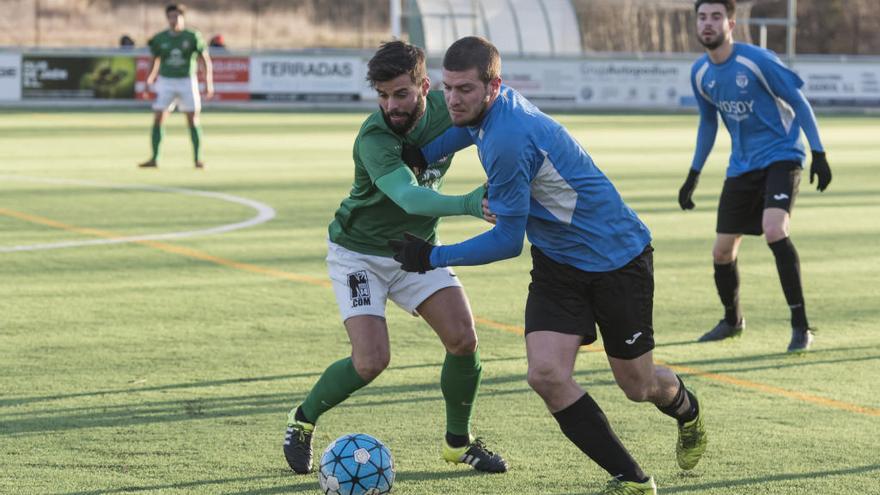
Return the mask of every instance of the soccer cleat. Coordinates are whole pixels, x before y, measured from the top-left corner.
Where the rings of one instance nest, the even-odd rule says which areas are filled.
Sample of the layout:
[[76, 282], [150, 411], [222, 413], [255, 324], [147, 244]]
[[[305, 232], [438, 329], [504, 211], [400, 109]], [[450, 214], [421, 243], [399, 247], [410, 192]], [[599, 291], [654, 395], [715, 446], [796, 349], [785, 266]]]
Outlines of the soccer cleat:
[[792, 328], [792, 336], [786, 352], [795, 353], [806, 352], [810, 347], [814, 339], [814, 329], [806, 327], [807, 328]]
[[202, 161], [196, 161], [194, 165], [196, 169], [198, 169], [202, 170], [206, 168], [206, 164]]
[[306, 474], [312, 471], [312, 440], [314, 429], [314, 425], [304, 422], [296, 421], [293, 415], [297, 408], [294, 408], [289, 417], [283, 448], [284, 454], [287, 461], [292, 470], [299, 474]]
[[158, 166], [157, 162], [155, 160], [151, 159], [149, 160], [139, 164], [137, 168], [157, 168]]
[[450, 463], [457, 464], [463, 463], [471, 466], [478, 471], [490, 473], [505, 473], [508, 469], [507, 461], [500, 456], [487, 449], [485, 445], [481, 439], [477, 438], [472, 440], [469, 444], [462, 447], [454, 448], [443, 441], [442, 458]]
[[679, 424], [679, 432], [678, 441], [676, 447], [676, 456], [679, 467], [684, 470], [689, 470], [695, 467], [704, 453], [707, 447], [707, 436], [703, 422], [702, 415], [702, 410], [692, 390], [690, 398], [695, 401], [697, 405], [697, 416], [691, 421]]
[[698, 340], [698, 342], [702, 342], [717, 341], [741, 336], [742, 333], [745, 327], [745, 319], [743, 319], [736, 325], [731, 325], [722, 319], [713, 329], [701, 336]]
[[652, 476], [646, 481], [642, 483], [627, 481], [621, 481], [615, 478], [609, 481], [604, 489], [596, 495], [657, 495], [657, 490], [656, 485]]

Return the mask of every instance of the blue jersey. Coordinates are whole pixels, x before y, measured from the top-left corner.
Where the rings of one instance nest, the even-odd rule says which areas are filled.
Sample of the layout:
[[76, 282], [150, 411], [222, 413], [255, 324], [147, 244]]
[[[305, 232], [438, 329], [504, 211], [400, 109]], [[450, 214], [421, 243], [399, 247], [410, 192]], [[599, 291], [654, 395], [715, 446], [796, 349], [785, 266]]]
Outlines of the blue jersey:
[[[499, 239], [515, 239], [518, 224], [525, 231], [530, 242], [553, 260], [592, 272], [604, 272], [620, 268], [640, 254], [651, 241], [650, 231], [625, 203], [611, 182], [594, 163], [592, 159], [562, 125], [543, 113], [513, 89], [503, 86], [498, 97], [491, 106], [478, 127], [452, 128], [422, 150], [429, 162], [470, 144], [477, 144], [480, 159], [488, 177], [490, 209], [500, 218], [493, 232], [507, 225], [507, 236], [486, 236], [482, 241], [435, 248], [431, 258], [433, 266], [453, 264], [480, 264], [516, 254], [499, 246]], [[523, 235], [519, 232], [520, 250]]]
[[717, 113], [721, 114], [723, 121], [731, 136], [732, 149], [727, 172], [728, 177], [738, 176], [751, 171], [763, 169], [776, 162], [783, 161], [803, 162], [805, 153], [800, 134], [803, 127], [813, 151], [822, 151], [814, 114], [800, 89], [803, 85], [801, 78], [783, 64], [773, 52], [751, 45], [735, 43], [730, 57], [722, 64], [715, 64], [704, 54], [692, 67], [691, 83], [701, 114], [696, 151], [691, 168], [700, 172], [713, 146], [717, 129]]

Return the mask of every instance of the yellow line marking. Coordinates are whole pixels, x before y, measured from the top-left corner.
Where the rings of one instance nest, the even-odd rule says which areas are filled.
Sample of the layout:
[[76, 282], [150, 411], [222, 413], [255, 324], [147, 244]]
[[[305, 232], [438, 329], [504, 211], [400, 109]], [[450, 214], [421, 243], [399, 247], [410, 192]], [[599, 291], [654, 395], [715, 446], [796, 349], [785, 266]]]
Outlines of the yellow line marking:
[[[657, 361], [660, 365], [666, 366], [678, 372], [690, 374], [718, 382], [827, 407], [880, 418], [880, 409], [857, 405], [800, 392], [715, 373], [707, 372], [694, 368]], [[323, 287], [332, 286], [327, 280], [235, 261], [215, 256], [195, 249], [154, 241], [142, 240], [133, 242], [166, 252], [196, 259], [244, 271], [292, 281], [305, 283]], [[0, 215], [10, 217], [67, 231], [109, 239], [116, 239], [122, 236], [106, 231], [74, 226], [43, 217], [7, 209], [0, 208]], [[475, 316], [475, 322], [483, 326], [522, 336], [525, 330], [521, 327], [497, 322], [486, 318]], [[603, 352], [602, 347], [590, 346], [581, 350], [589, 352]]]
[[[144, 240], [132, 241], [137, 244], [148, 246], [162, 251], [208, 262], [244, 271], [292, 281], [307, 283], [324, 287], [331, 287], [330, 282], [324, 279], [277, 270], [247, 263], [239, 262], [215, 256], [198, 250], [157, 241]], [[80, 227], [66, 224], [48, 218], [7, 209], [0, 208], [0, 214], [10, 217], [67, 231], [108, 239], [117, 239], [123, 236], [110, 232], [96, 229]]]

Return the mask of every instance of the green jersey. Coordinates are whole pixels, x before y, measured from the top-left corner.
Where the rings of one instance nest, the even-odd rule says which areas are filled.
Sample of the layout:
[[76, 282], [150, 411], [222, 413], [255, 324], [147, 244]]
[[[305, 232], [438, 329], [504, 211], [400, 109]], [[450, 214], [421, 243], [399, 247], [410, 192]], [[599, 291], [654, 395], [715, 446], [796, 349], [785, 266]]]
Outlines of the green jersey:
[[[413, 129], [405, 136], [398, 135], [388, 127], [380, 110], [370, 115], [362, 125], [353, 147], [353, 157], [355, 165], [354, 181], [349, 197], [342, 201], [329, 228], [329, 237], [331, 241], [353, 251], [369, 255], [392, 256], [393, 252], [387, 245], [388, 239], [401, 239], [406, 231], [429, 241], [435, 241], [439, 218], [408, 214], [381, 191], [375, 184], [376, 180], [401, 167], [407, 167], [401, 158], [402, 143], [420, 146], [427, 144], [451, 126], [451, 121], [441, 91], [430, 91], [427, 97], [425, 113]], [[451, 155], [430, 165], [418, 178], [419, 185], [439, 191], [452, 159]]]
[[197, 65], [196, 59], [198, 54], [202, 53], [207, 47], [202, 35], [197, 31], [186, 29], [179, 32], [168, 30], [160, 32], [148, 41], [148, 45], [153, 56], [160, 58], [160, 64], [159, 75], [168, 78], [183, 78], [192, 76], [196, 73]]

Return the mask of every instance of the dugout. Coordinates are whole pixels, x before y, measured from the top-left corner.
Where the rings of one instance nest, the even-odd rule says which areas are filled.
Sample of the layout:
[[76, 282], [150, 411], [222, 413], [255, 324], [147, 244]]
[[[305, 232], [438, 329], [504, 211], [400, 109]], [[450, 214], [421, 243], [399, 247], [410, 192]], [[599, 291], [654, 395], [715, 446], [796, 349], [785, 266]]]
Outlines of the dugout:
[[448, 46], [456, 40], [464, 36], [477, 35], [490, 39], [503, 55], [520, 56], [548, 56], [553, 57], [582, 55], [582, 38], [577, 15], [570, 0], [407, 0], [405, 12], [410, 42], [423, 47], [429, 56], [442, 56]]

